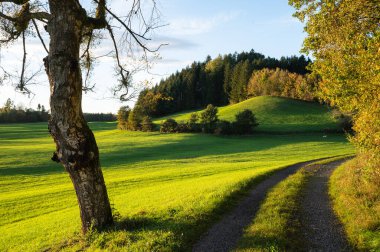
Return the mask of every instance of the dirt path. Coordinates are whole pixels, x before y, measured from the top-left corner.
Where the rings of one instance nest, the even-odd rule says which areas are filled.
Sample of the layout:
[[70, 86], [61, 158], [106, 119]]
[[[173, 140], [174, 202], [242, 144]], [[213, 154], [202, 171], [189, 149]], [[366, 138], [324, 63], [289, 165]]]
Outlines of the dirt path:
[[346, 160], [340, 160], [319, 167], [315, 172], [306, 185], [304, 193], [301, 199], [300, 220], [302, 228], [302, 232], [306, 251], [351, 251], [351, 250], [345, 237], [342, 226], [333, 212], [328, 193], [328, 182], [331, 174], [335, 168]]
[[220, 221], [210, 228], [206, 234], [197, 242], [193, 248], [194, 252], [202, 251], [206, 252], [216, 251], [220, 252], [229, 251], [236, 247], [238, 241], [241, 237], [246, 226], [250, 224], [256, 213], [259, 208], [260, 204], [270, 189], [288, 176], [292, 174], [305, 165], [314, 161], [305, 162], [290, 166], [289, 167], [279, 171], [267, 179], [261, 182], [250, 191], [248, 196], [239, 203], [237, 207]]

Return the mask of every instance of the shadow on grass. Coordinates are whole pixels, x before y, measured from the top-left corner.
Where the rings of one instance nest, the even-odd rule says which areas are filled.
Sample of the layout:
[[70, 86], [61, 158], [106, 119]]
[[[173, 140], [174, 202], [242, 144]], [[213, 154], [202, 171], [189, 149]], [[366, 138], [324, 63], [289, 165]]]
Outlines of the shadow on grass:
[[[322, 141], [322, 134], [304, 134], [278, 135], [260, 134], [249, 136], [219, 136], [200, 134], [184, 134], [180, 140], [173, 141], [168, 139], [166, 143], [145, 147], [133, 146], [133, 139], [131, 139], [131, 144], [116, 141], [112, 146], [114, 150], [102, 155], [102, 145], [99, 146], [102, 168], [105, 169], [110, 168], [116, 170], [118, 166], [125, 165], [129, 165], [141, 162], [150, 161], [167, 161], [180, 162], [189, 159], [206, 157], [231, 155], [235, 154], [261, 151], [284, 145], [317, 141]], [[27, 175], [43, 175], [64, 172], [62, 166], [53, 163], [50, 159], [52, 154], [46, 152], [46, 161], [34, 164], [33, 166], [8, 167], [0, 169], [0, 176]], [[330, 142], [342, 142], [346, 141], [342, 135], [333, 135], [327, 140]]]
[[275, 173], [274, 171], [240, 184], [240, 189], [235, 191], [226, 197], [211, 209], [205, 212], [197, 212], [187, 213], [174, 209], [167, 209], [167, 213], [164, 213], [161, 217], [148, 216], [144, 213], [117, 221], [114, 226], [97, 234], [91, 245], [101, 249], [106, 249], [113, 248], [122, 234], [130, 240], [128, 243], [123, 243], [123, 246], [136, 246], [142, 251], [191, 251], [193, 246], [210, 227], [236, 206], [247, 193], [257, 184]]
[[218, 156], [223, 157], [223, 156], [243, 153], [263, 151], [284, 145], [290, 145], [299, 143], [303, 143], [319, 141], [328, 141], [332, 143], [341, 143], [347, 141], [341, 134], [334, 134], [327, 140], [323, 140], [322, 134], [293, 134], [287, 135], [265, 134], [259, 134], [248, 136], [219, 136], [199, 134], [185, 134], [181, 140], [162, 144], [154, 146], [142, 147], [127, 146], [123, 144], [118, 145], [117, 142], [114, 147], [116, 150], [100, 156], [103, 168], [110, 167], [114, 168], [124, 164], [132, 164], [144, 161], [162, 161], [171, 160], [174, 162], [180, 162], [189, 159]]

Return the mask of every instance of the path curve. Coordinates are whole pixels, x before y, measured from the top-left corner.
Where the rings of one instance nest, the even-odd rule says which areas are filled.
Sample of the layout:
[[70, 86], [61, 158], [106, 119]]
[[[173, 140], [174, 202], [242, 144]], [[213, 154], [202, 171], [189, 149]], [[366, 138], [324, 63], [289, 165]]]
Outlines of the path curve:
[[193, 247], [192, 251], [197, 252], [208, 252], [217, 251], [219, 252], [230, 251], [235, 248], [243, 233], [245, 227], [249, 225], [254, 217], [259, 208], [261, 203], [265, 198], [268, 191], [274, 186], [290, 175], [296, 172], [297, 170], [306, 165], [316, 161], [317, 160], [304, 162], [289, 166], [277, 172], [273, 175], [258, 184], [252, 189], [250, 191], [247, 197], [242, 200], [230, 213], [209, 229]]
[[311, 177], [306, 186], [302, 197], [300, 200], [301, 204], [300, 211], [300, 219], [303, 237], [306, 251], [352, 251], [346, 238], [343, 227], [333, 211], [332, 203], [328, 194], [328, 187], [329, 179], [334, 169], [347, 160], [346, 158], [342, 160], [336, 161], [324, 165], [318, 166], [315, 172]]

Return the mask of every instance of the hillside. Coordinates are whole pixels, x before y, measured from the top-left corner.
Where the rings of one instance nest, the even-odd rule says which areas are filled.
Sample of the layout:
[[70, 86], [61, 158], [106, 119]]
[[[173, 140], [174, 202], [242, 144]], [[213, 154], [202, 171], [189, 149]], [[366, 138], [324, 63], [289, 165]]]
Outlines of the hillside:
[[[158, 117], [165, 116], [187, 110], [191, 110], [204, 107], [210, 104], [218, 106], [225, 106], [232, 103], [237, 103], [246, 100], [251, 94], [248, 87], [251, 78], [255, 77], [255, 75], [264, 71], [267, 77], [270, 71], [276, 71], [276, 76], [270, 75], [270, 80], [265, 82], [266, 95], [273, 95], [308, 100], [315, 95], [312, 90], [315, 85], [313, 78], [307, 78], [309, 72], [306, 68], [312, 62], [303, 56], [282, 57], [278, 59], [265, 56], [252, 50], [249, 52], [244, 52], [225, 55], [220, 55], [213, 59], [208, 56], [204, 62], [195, 62], [183, 69], [172, 74], [153, 87], [141, 91], [137, 100], [136, 105], [146, 112], [149, 116]], [[277, 78], [280, 82], [275, 84], [270, 84]], [[267, 87], [276, 86], [275, 90]], [[286, 91], [282, 86], [287, 85]], [[263, 94], [254, 94], [257, 96]]]
[[[329, 108], [320, 104], [287, 98], [264, 96], [258, 96], [239, 103], [222, 107], [219, 108], [219, 119], [233, 121], [236, 113], [245, 109], [249, 109], [253, 111], [260, 124], [257, 129], [259, 131], [264, 132], [306, 132], [332, 130], [338, 129], [338, 124], [336, 120], [332, 118]], [[178, 121], [187, 121], [191, 113], [200, 111], [187, 111], [189, 112], [179, 113], [157, 119], [153, 122], [159, 123], [168, 118], [172, 118]]]

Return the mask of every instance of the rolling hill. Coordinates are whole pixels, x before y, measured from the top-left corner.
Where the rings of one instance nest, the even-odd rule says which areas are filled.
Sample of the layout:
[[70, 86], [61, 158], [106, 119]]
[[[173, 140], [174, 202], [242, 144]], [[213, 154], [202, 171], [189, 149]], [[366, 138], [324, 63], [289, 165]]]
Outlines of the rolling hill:
[[[253, 111], [260, 124], [257, 129], [259, 132], [311, 132], [335, 130], [339, 129], [337, 120], [332, 117], [330, 109], [326, 106], [316, 103], [309, 102], [287, 98], [266, 96], [258, 96], [239, 103], [222, 107], [219, 107], [219, 119], [233, 121], [236, 113], [248, 108]], [[159, 123], [168, 118], [172, 118], [179, 122], [188, 120], [191, 113], [195, 112], [200, 113], [202, 110], [190, 111], [175, 114], [153, 120], [155, 123]]]

